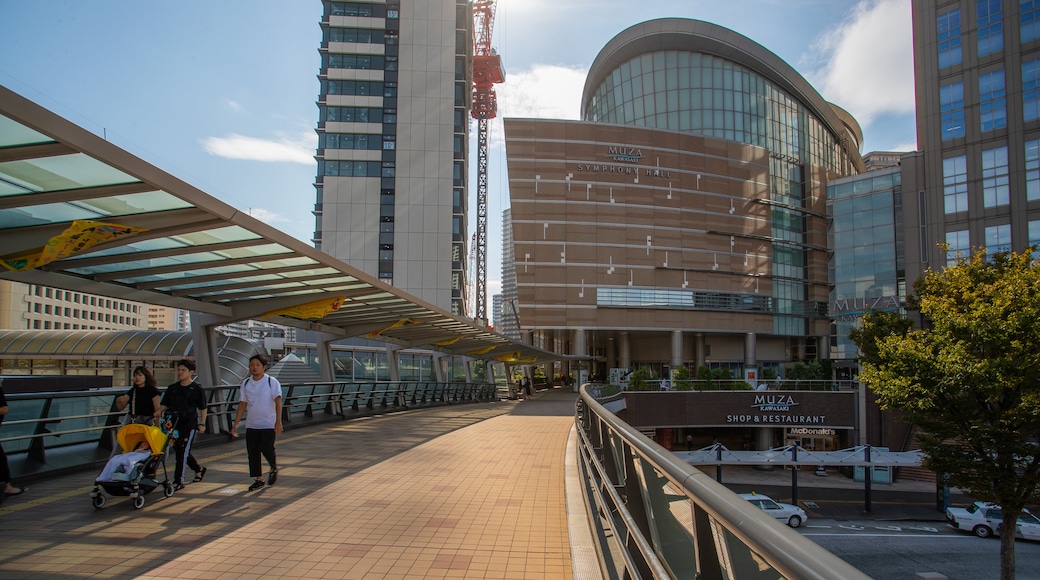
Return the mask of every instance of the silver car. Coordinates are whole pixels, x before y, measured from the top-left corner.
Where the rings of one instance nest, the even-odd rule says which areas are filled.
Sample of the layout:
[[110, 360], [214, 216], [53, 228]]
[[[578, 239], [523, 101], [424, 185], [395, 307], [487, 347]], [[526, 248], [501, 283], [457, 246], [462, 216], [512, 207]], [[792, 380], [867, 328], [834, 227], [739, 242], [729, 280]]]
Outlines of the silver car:
[[793, 528], [797, 528], [808, 519], [805, 511], [801, 508], [795, 505], [788, 504], [777, 502], [767, 496], [752, 492], [750, 493], [739, 494], [741, 498], [746, 500], [760, 508], [776, 519], [781, 521]]

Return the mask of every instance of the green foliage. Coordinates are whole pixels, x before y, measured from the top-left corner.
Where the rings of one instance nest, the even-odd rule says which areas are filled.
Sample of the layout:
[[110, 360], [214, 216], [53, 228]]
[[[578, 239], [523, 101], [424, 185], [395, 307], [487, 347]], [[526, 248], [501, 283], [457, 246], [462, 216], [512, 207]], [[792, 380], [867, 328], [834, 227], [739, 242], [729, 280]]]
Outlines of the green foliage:
[[674, 390], [685, 391], [689, 391], [693, 390], [692, 375], [688, 367], [684, 365], [672, 370], [672, 384]]
[[712, 379], [717, 380], [732, 380], [732, 375], [731, 370], [727, 367], [718, 367], [714, 369], [711, 369], [711, 373]]
[[879, 363], [878, 349], [878, 340], [893, 336], [905, 336], [913, 327], [912, 321], [894, 312], [886, 312], [870, 310], [862, 316], [862, 327], [852, 329], [849, 334], [849, 338], [858, 345], [861, 362]]
[[650, 369], [643, 367], [635, 370], [629, 377], [628, 390], [635, 391], [642, 391], [653, 390], [649, 381], [651, 380], [652, 376]]
[[774, 380], [778, 376], [778, 372], [773, 368], [767, 367], [760, 370], [760, 378], [764, 381], [770, 381]]
[[[903, 410], [907, 420], [924, 431], [919, 436], [927, 468], [949, 475], [949, 484], [961, 488], [974, 498], [1002, 505], [1006, 532], [1015, 529], [1011, 523], [1026, 505], [1040, 501], [1040, 448], [1035, 441], [1040, 434], [1040, 264], [1027, 253], [999, 253], [988, 257], [983, 250], [976, 250], [975, 255], [941, 271], [929, 271], [914, 284], [917, 305], [925, 320], [925, 330], [900, 331], [903, 327], [885, 316], [867, 315], [858, 342], [865, 359], [860, 379], [875, 392], [883, 408]], [[1002, 578], [1014, 577], [1014, 539], [1011, 533], [1001, 535]]]

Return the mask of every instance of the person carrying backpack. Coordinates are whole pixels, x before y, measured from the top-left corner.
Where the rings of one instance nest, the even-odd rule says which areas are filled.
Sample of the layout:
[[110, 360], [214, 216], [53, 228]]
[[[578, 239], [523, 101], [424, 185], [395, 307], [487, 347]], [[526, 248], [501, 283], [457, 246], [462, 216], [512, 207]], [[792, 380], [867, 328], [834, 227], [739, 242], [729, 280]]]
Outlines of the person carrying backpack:
[[[247, 410], [246, 423], [246, 443], [250, 476], [254, 478], [253, 484], [249, 486], [249, 491], [254, 491], [276, 483], [278, 472], [275, 450], [275, 437], [282, 432], [282, 404], [281, 387], [278, 380], [265, 373], [267, 358], [258, 354], [251, 357], [249, 364], [250, 376], [245, 379], [241, 386], [237, 411], [231, 430], [232, 437], [238, 438], [238, 426]], [[262, 475], [261, 454], [270, 466], [270, 471], [266, 483]]]

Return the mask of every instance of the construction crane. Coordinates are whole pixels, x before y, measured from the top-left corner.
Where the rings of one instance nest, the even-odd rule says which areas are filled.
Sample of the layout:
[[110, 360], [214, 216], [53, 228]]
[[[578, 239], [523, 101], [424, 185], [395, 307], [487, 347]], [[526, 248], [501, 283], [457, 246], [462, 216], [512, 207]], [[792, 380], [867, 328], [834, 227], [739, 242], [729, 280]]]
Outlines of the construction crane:
[[473, 84], [471, 116], [478, 121], [477, 213], [476, 259], [475, 318], [487, 324], [487, 275], [488, 163], [488, 121], [497, 116], [497, 99], [493, 85], [505, 82], [505, 76], [500, 57], [491, 46], [491, 42], [495, 13], [495, 0], [473, 0]]

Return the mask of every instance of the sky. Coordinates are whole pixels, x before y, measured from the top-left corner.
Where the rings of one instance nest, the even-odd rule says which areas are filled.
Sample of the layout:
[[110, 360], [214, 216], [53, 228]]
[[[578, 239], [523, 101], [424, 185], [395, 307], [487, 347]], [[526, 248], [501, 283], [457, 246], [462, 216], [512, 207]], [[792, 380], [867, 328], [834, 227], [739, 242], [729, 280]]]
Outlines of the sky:
[[[0, 83], [179, 178], [309, 244], [314, 230], [314, 190], [321, 5], [319, 0], [179, 0], [175, 3], [132, 0], [0, 0]], [[908, 151], [916, 148], [910, 1], [898, 0], [497, 0], [492, 42], [503, 61], [507, 82], [497, 86], [499, 117], [490, 126], [488, 189], [488, 304], [501, 287], [501, 223], [509, 201], [501, 119], [507, 117], [577, 119], [587, 70], [605, 44], [625, 29], [646, 20], [667, 17], [700, 19], [731, 29], [772, 51], [805, 77], [825, 99], [851, 112], [864, 131], [863, 151]], [[472, 178], [470, 229], [476, 229], [476, 178]], [[474, 172], [476, 125], [471, 146]]]

